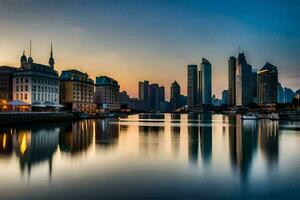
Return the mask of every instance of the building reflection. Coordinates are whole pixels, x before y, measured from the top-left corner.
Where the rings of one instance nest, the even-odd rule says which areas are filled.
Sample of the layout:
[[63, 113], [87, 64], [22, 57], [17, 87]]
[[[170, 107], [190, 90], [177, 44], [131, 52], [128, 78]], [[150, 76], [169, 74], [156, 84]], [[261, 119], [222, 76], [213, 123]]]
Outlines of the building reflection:
[[33, 127], [30, 129], [24, 129], [16, 130], [16, 134], [13, 135], [13, 147], [18, 158], [19, 157], [20, 168], [22, 175], [27, 167], [28, 175], [30, 175], [32, 167], [41, 163], [48, 161], [49, 165], [49, 171], [50, 177], [52, 172], [52, 158], [54, 153], [56, 152], [59, 140], [59, 136], [60, 128], [48, 126], [47, 127], [43, 126], [43, 128], [37, 127]]
[[268, 166], [272, 166], [278, 162], [279, 148], [278, 134], [279, 128], [278, 121], [262, 120], [260, 121], [259, 122], [259, 127], [258, 132], [260, 140], [260, 148], [267, 161], [268, 165]]
[[247, 180], [248, 178], [253, 156], [257, 148], [257, 122], [254, 120], [241, 120], [240, 116], [234, 116], [229, 118], [231, 124], [229, 130], [229, 150], [231, 162], [234, 170], [240, 173], [242, 180]]
[[4, 128], [0, 129], [0, 158], [8, 158], [12, 155], [13, 151], [13, 129], [11, 128]]
[[176, 156], [177, 154], [178, 156], [180, 149], [180, 122], [181, 116], [180, 114], [172, 113], [171, 116], [171, 142], [172, 150]]
[[211, 127], [212, 119], [212, 115], [210, 114], [202, 114], [204, 115], [200, 115], [200, 123], [204, 123], [204, 122], [209, 126], [203, 126], [203, 124], [200, 128], [200, 140], [201, 156], [204, 164], [208, 164], [210, 162], [212, 155], [212, 125]]
[[78, 121], [70, 123], [67, 124], [61, 131], [59, 135], [59, 147], [62, 152], [70, 154], [72, 156], [77, 155], [88, 150], [88, 149], [91, 145], [93, 140], [93, 121], [91, 120], [85, 120], [83, 121]]
[[191, 114], [188, 114], [188, 157], [190, 162], [193, 163], [197, 164], [198, 160], [199, 148], [199, 132], [198, 121], [199, 117], [198, 114], [193, 113], [189, 113]]
[[160, 133], [163, 133], [165, 129], [163, 125], [160, 124], [164, 118], [164, 114], [140, 114], [139, 116], [140, 124], [142, 124], [138, 126], [139, 137], [139, 141], [140, 149], [144, 155], [146, 155], [152, 153], [156, 154], [159, 150], [159, 145], [161, 141], [160, 140], [161, 138], [159, 137]]
[[119, 126], [118, 119], [111, 118], [107, 118], [105, 119], [97, 120], [96, 122], [95, 131], [96, 129], [96, 134], [95, 139], [96, 137], [96, 141], [95, 141], [98, 146], [102, 148], [108, 148], [115, 147], [118, 143], [120, 127]]

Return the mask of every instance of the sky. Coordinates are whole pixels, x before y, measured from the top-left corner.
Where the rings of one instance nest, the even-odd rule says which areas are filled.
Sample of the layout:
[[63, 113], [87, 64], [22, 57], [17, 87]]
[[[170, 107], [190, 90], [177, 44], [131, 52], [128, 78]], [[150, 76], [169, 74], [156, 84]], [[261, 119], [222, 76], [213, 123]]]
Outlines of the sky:
[[66, 69], [77, 69], [88, 73], [93, 79], [97, 76], [102, 75], [110, 76], [118, 81], [122, 90], [126, 90], [133, 98], [138, 95], [138, 81], [145, 80], [165, 86], [167, 99], [169, 98], [170, 86], [173, 81], [177, 80], [181, 86], [182, 93], [186, 95], [187, 79], [187, 64], [200, 64], [203, 56], [212, 63], [213, 79], [213, 93], [220, 97], [222, 90], [227, 89], [228, 85], [227, 73], [229, 56], [238, 56], [239, 49], [245, 53], [247, 62], [257, 69], [261, 68], [268, 61], [279, 68], [279, 81], [285, 86], [294, 89], [300, 89], [300, 1], [296, 0], [281, 1], [277, 0], [253, 0], [249, 1], [223, 0], [87, 0], [50, 0], [46, 1], [28, 0], [0, 0], [0, 65], [18, 66], [23, 50], [29, 55], [29, 41], [32, 40], [32, 55], [34, 62], [48, 64], [50, 44], [53, 43], [56, 68], [59, 72]]

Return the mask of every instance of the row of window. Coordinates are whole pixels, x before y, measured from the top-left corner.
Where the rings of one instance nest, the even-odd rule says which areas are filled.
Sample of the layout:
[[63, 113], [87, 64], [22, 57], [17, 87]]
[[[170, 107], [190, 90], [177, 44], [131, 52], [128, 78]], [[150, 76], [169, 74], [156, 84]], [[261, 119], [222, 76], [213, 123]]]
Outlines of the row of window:
[[[41, 86], [37, 85], [39, 86], [33, 85], [32, 87], [32, 91], [35, 92], [35, 91], [42, 92], [57, 93], [58, 93], [58, 88], [50, 87], [44, 86], [46, 87]], [[16, 88], [16, 92], [22, 91], [26, 91], [27, 93], [28, 89], [28, 85], [24, 85], [26, 86], [24, 88], [23, 85], [20, 85], [20, 88], [19, 85], [17, 85]]]
[[[52, 85], [58, 85], [58, 81], [54, 80], [48, 80], [36, 78], [32, 78], [32, 82], [35, 83], [43, 84]], [[22, 78], [16, 78], [16, 82], [17, 84], [19, 83], [23, 83], [23, 82], [27, 83], [30, 81], [28, 80], [30, 79], [26, 78], [20, 77]]]
[[[57, 100], [57, 95], [50, 94], [46, 95], [48, 94], [33, 93], [33, 101], [49, 101], [56, 102]], [[27, 93], [19, 93], [16, 94], [16, 99], [25, 100], [29, 99], [28, 98], [28, 97]]]

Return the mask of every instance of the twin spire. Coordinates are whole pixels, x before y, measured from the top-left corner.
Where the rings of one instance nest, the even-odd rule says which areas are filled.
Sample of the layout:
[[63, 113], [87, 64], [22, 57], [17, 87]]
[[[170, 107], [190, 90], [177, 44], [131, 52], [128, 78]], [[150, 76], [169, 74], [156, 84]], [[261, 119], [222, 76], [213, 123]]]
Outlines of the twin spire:
[[[30, 39], [30, 52], [28, 60], [27, 59], [25, 55], [25, 50], [23, 50], [23, 54], [21, 58], [21, 66], [25, 66], [24, 65], [26, 62], [31, 64], [32, 62], [33, 64], [33, 60], [31, 56], [32, 50], [32, 42]], [[54, 69], [54, 66], [55, 62], [53, 56], [53, 46], [51, 41], [51, 46], [50, 55], [49, 62], [48, 62], [50, 67]]]

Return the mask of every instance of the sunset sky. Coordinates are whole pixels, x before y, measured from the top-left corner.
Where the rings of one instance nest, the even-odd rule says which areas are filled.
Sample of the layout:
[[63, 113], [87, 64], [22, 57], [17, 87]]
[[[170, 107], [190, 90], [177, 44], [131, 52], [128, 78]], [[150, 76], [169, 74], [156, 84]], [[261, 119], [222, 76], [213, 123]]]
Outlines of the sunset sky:
[[93, 79], [97, 75], [109, 75], [118, 81], [122, 90], [127, 90], [131, 96], [137, 96], [138, 80], [148, 80], [165, 86], [167, 97], [169, 97], [170, 84], [175, 80], [179, 81], [183, 93], [186, 94], [186, 64], [200, 64], [202, 56], [206, 58], [212, 63], [213, 71], [213, 93], [220, 96], [223, 89], [227, 89], [227, 61], [229, 56], [237, 56], [239, 45], [241, 50], [245, 52], [247, 61], [255, 68], [259, 68], [268, 61], [279, 68], [279, 81], [285, 86], [295, 89], [300, 89], [300, 1], [294, 0], [284, 1], [238, 0], [206, 0], [113, 0], [75, 1], [55, 0], [44, 1], [26, 0], [0, 0], [0, 65], [19, 66], [19, 60], [24, 48], [29, 55], [29, 40], [32, 40], [32, 57], [35, 62], [48, 64], [51, 40], [53, 44], [57, 71], [73, 68], [87, 72]]

